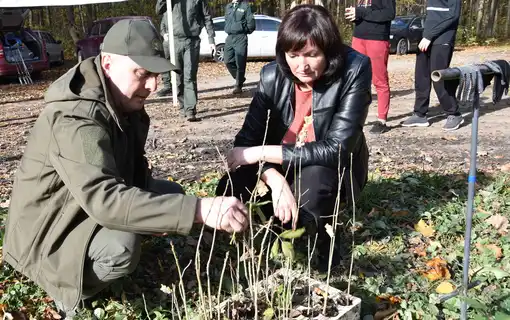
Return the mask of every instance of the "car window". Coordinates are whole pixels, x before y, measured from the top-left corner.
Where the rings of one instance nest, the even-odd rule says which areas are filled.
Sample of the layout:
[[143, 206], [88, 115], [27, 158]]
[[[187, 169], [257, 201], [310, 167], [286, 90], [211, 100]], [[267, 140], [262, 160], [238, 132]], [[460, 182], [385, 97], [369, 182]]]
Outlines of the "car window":
[[405, 27], [409, 24], [410, 20], [409, 18], [397, 18], [392, 21], [391, 22], [391, 26], [396, 28]]
[[411, 24], [412, 27], [415, 27], [422, 28], [422, 19], [420, 18], [416, 18]]
[[106, 35], [106, 34], [109, 30], [113, 24], [112, 23], [111, 21], [102, 21], [100, 24], [100, 35]]
[[224, 31], [225, 21], [218, 21], [213, 23], [214, 27], [214, 31]]
[[49, 40], [46, 40], [50, 43], [56, 43], [56, 41], [52, 36], [50, 33], [46, 33], [47, 39]]
[[259, 31], [278, 31], [278, 30], [280, 23], [281, 22], [273, 20], [265, 19], [257, 19], [256, 22], [256, 29]]
[[95, 36], [99, 35], [100, 25], [101, 24], [97, 23], [93, 25], [91, 29], [90, 34], [91, 36]]

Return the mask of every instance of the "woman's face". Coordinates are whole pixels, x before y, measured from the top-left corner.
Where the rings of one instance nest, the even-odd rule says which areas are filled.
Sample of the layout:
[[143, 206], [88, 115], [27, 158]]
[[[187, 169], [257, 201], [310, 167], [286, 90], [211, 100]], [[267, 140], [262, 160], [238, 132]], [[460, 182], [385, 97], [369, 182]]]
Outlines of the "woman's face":
[[286, 60], [294, 76], [299, 79], [303, 83], [309, 85], [313, 84], [313, 82], [320, 78], [324, 71], [326, 66], [326, 61], [325, 56], [321, 49], [314, 45], [308, 40], [305, 46], [300, 51], [292, 51], [286, 52]]

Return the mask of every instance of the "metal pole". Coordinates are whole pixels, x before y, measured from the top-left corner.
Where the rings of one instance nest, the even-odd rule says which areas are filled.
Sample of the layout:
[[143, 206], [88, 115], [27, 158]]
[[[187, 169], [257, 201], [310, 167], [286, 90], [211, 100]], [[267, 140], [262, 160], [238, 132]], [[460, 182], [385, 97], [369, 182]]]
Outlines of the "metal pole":
[[[454, 67], [450, 68], [441, 70], [436, 70], [431, 73], [431, 77], [432, 81], [437, 82], [442, 81], [455, 80], [460, 78], [460, 70]], [[487, 66], [483, 65], [477, 65], [482, 74], [486, 75], [487, 74], [491, 74], [493, 73]]]
[[[166, 0], [167, 10], [167, 14], [168, 36], [169, 46], [170, 62], [175, 65], [175, 48], [174, 37], [173, 20], [172, 1], [170, 0]], [[170, 72], [171, 77], [172, 89], [172, 101], [174, 107], [178, 106], [177, 95], [176, 72]], [[180, 71], [183, 72], [183, 70]]]
[[[478, 87], [475, 87], [475, 99], [473, 102], [472, 128], [471, 133], [471, 144], [470, 167], [468, 179], [468, 199], [466, 215], [466, 221], [465, 240], [464, 249], [463, 272], [463, 293], [465, 297], [467, 296], [469, 281], [470, 252], [473, 208], [477, 168], [477, 144], [478, 130], [479, 108], [480, 105]], [[463, 299], [461, 306], [461, 320], [467, 320], [467, 301]]]

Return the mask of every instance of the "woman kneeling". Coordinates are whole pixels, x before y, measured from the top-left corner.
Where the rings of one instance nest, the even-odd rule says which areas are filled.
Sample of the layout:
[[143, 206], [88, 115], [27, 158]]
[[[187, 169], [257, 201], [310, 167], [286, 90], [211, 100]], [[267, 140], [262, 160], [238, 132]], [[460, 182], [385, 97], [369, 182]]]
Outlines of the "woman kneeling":
[[[363, 129], [371, 99], [371, 67], [369, 59], [344, 45], [337, 27], [328, 11], [323, 7], [315, 5], [302, 5], [290, 10], [283, 19], [279, 28], [276, 49], [276, 61], [264, 66], [261, 71], [259, 84], [242, 127], [235, 138], [234, 147], [226, 157], [231, 173], [222, 178], [216, 191], [217, 195], [233, 195], [247, 202], [258, 181], [259, 163], [263, 163], [260, 178], [270, 189], [269, 199], [273, 203], [263, 209], [266, 215], [273, 215], [288, 227], [306, 226], [309, 233], [318, 232], [319, 256], [329, 254], [329, 239], [324, 227], [334, 213], [337, 194], [340, 188], [340, 202], [349, 203], [353, 196], [357, 199], [367, 180], [368, 164], [368, 151]], [[341, 184], [338, 176], [345, 172]]]

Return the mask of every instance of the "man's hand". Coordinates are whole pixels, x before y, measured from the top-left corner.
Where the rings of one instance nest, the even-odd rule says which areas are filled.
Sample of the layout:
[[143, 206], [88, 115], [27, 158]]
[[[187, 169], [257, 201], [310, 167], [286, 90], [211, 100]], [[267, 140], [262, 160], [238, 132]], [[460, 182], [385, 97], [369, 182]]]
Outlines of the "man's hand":
[[210, 48], [212, 52], [213, 56], [215, 54], [216, 50], [216, 45], [214, 44], [210, 44]]
[[298, 212], [295, 198], [286, 179], [282, 175], [278, 173], [279, 177], [277, 178], [272, 178], [266, 182], [271, 189], [272, 193], [272, 201], [275, 215], [278, 219], [284, 223], [292, 222], [292, 228], [295, 229], [297, 224]]
[[429, 46], [430, 46], [431, 41], [423, 37], [418, 46], [419, 50], [423, 52], [427, 51]]
[[236, 147], [228, 152], [227, 157], [227, 164], [230, 170], [235, 170], [238, 166], [254, 164], [261, 160], [262, 152], [261, 148], [257, 147]]
[[248, 211], [245, 205], [236, 198], [234, 197], [217, 197], [213, 198], [203, 198], [198, 200], [195, 217], [195, 222], [199, 223], [203, 223], [210, 227], [223, 231], [226, 231], [230, 233], [235, 232], [240, 232], [246, 229], [249, 221], [247, 217]]
[[352, 6], [351, 7], [345, 8], [345, 18], [349, 21], [354, 21], [356, 18], [356, 8]]

